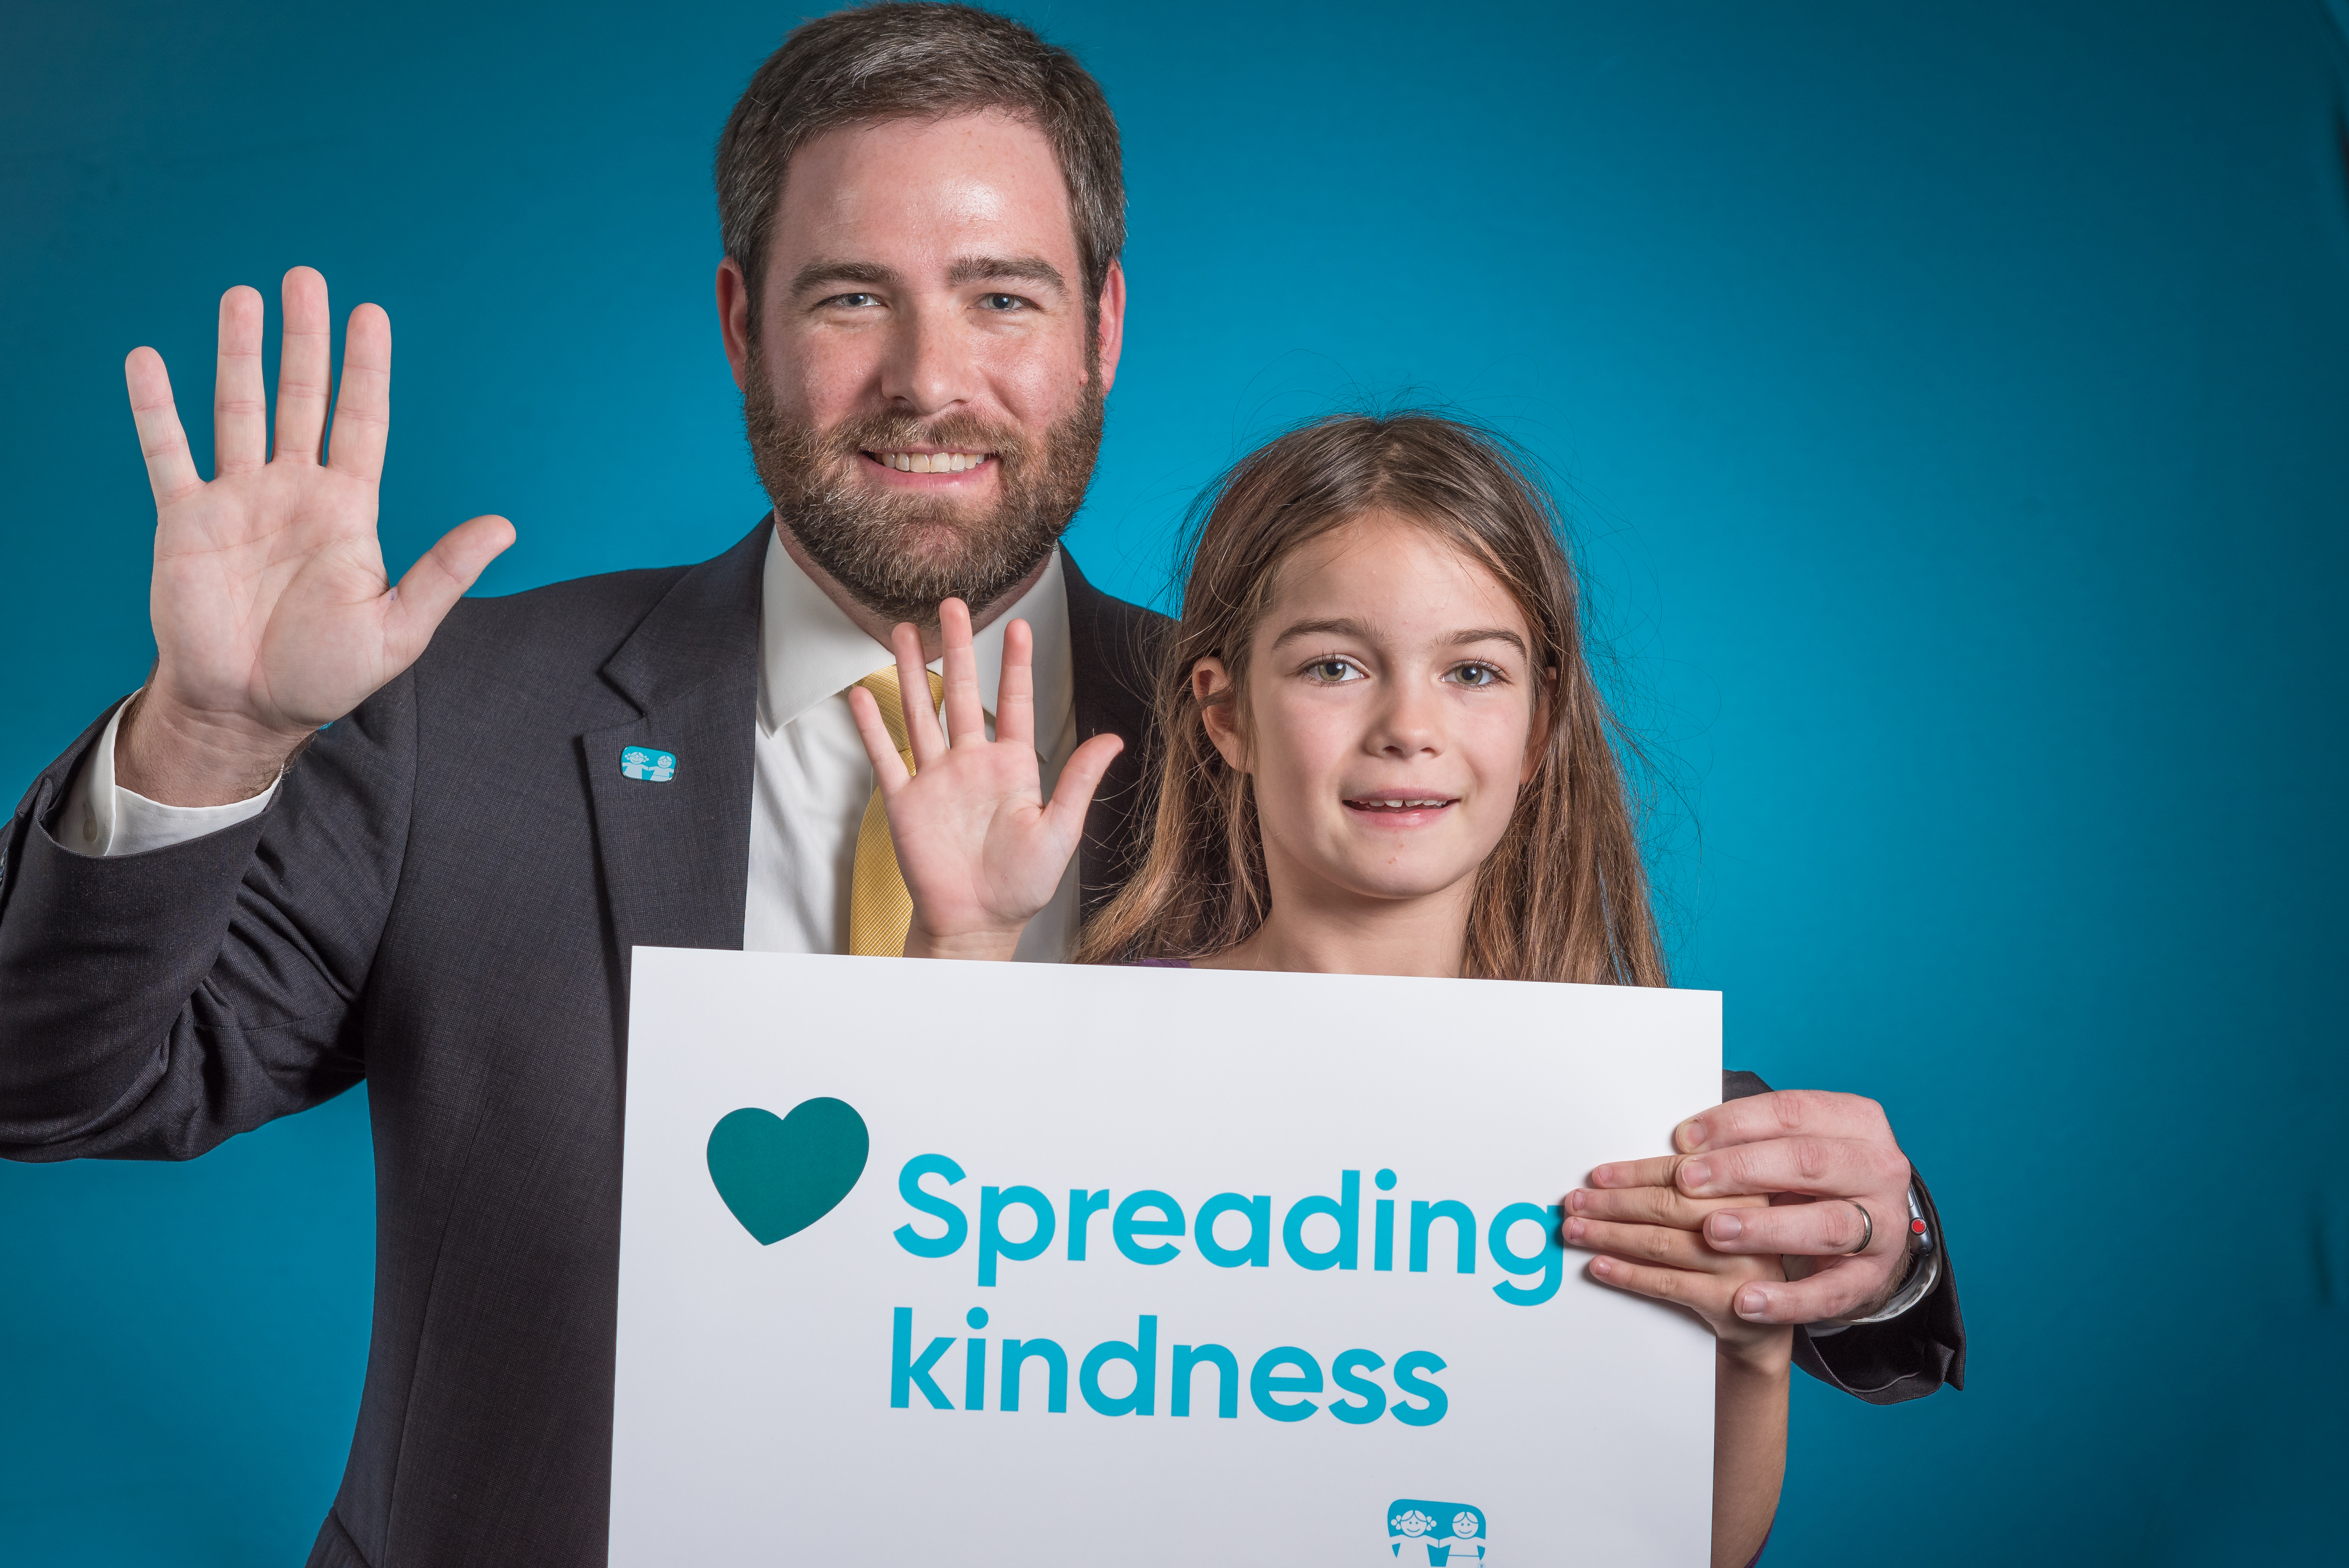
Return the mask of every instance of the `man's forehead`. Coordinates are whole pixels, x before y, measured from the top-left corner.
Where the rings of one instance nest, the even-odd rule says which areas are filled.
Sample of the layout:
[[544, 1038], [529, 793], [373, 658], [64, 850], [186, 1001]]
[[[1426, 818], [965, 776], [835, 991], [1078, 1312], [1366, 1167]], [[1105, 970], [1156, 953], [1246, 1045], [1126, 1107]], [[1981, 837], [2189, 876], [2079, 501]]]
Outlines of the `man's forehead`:
[[794, 155], [786, 172], [772, 240], [784, 281], [817, 257], [928, 271], [982, 257], [1032, 256], [1067, 273], [1075, 265], [1076, 245], [1068, 191], [1049, 141], [1040, 130], [1023, 119], [990, 111], [931, 120], [899, 119], [841, 129], [814, 139]]

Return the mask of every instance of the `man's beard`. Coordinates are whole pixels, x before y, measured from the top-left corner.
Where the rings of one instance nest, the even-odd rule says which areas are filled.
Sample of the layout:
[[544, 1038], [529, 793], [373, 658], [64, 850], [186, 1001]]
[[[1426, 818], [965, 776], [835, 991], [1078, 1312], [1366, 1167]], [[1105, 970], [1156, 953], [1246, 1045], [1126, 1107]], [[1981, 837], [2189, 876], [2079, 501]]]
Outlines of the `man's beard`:
[[[890, 621], [934, 626], [941, 600], [958, 596], [977, 613], [1020, 582], [1050, 551], [1081, 504], [1101, 440], [1104, 413], [1097, 377], [1088, 386], [1082, 403], [1034, 440], [1013, 426], [994, 426], [965, 414], [926, 421], [905, 414], [852, 418], [826, 430], [787, 418], [777, 406], [762, 366], [754, 360], [747, 378], [743, 417], [754, 464], [780, 519], [807, 554], [866, 609]], [[885, 492], [854, 472], [862, 454], [923, 446], [989, 452], [998, 465], [998, 500], [983, 511], [943, 497]]]

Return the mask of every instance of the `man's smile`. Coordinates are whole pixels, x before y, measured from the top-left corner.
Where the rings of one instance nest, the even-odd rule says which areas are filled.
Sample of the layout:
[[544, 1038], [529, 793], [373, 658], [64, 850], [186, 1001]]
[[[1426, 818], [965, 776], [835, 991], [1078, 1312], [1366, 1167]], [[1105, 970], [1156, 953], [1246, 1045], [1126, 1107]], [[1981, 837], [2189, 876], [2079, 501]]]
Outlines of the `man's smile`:
[[923, 474], [957, 474], [978, 469], [989, 461], [995, 454], [986, 451], [893, 449], [862, 451], [860, 455], [871, 463], [902, 473]]

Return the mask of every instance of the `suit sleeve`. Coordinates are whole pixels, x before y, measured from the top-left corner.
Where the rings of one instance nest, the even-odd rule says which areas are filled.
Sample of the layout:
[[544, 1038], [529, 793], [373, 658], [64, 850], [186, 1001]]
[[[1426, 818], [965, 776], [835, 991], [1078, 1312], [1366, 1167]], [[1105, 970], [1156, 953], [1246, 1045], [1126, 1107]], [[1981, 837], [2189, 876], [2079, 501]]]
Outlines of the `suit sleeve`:
[[33, 1161], [87, 1157], [188, 1159], [272, 1119], [323, 1102], [363, 1078], [356, 1011], [397, 887], [412, 798], [415, 718], [412, 679], [405, 676], [316, 738], [259, 816], [187, 841], [113, 858], [72, 854], [54, 837], [66, 789], [107, 723], [102, 718], [34, 782], [0, 840], [0, 1156]]
[[[1940, 1252], [1940, 1275], [1925, 1297], [1898, 1317], [1882, 1324], [1855, 1326], [1829, 1336], [1813, 1336], [1807, 1327], [1796, 1327], [1794, 1346], [1795, 1362], [1814, 1377], [1872, 1404], [1893, 1404], [1931, 1394], [1944, 1384], [1963, 1389], [1965, 1339], [1948, 1237], [1923, 1178], [1912, 1169], [1912, 1181]], [[1754, 1073], [1733, 1071], [1723, 1074], [1723, 1101], [1769, 1091], [1769, 1086]]]

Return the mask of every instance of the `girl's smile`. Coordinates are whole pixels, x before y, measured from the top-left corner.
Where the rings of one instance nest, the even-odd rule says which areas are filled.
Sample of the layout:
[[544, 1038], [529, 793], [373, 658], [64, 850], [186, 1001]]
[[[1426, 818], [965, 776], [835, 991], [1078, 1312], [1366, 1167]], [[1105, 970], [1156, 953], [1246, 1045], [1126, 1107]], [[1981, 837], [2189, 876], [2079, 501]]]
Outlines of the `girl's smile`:
[[1437, 814], [1459, 804], [1456, 797], [1428, 798], [1399, 796], [1371, 798], [1350, 796], [1343, 800], [1347, 809], [1379, 820], [1381, 826], [1405, 828], [1425, 825], [1435, 820]]

